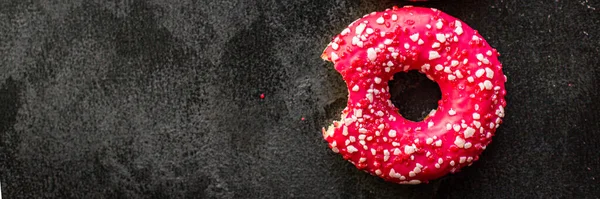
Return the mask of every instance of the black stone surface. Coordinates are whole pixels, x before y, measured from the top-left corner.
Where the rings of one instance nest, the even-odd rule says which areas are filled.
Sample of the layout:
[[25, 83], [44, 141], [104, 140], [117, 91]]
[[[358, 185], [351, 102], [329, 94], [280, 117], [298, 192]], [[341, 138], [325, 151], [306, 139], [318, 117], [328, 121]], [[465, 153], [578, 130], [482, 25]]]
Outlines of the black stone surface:
[[[320, 128], [336, 118], [345, 102], [346, 90], [340, 76], [318, 56], [329, 40], [349, 23], [367, 13], [403, 4], [399, 1], [379, 0], [255, 0], [104, 1], [92, 0], [40, 0], [36, 1], [0, 0], [0, 179], [3, 198], [455, 198], [598, 198], [600, 194], [600, 45], [600, 2], [596, 0], [471, 0], [441, 1], [419, 4], [438, 8], [465, 21], [480, 32], [490, 44], [499, 50], [508, 80], [507, 115], [494, 140], [477, 163], [461, 172], [424, 185], [406, 186], [387, 183], [358, 170], [328, 149], [320, 134]], [[427, 102], [410, 108], [416, 117], [430, 106]], [[404, 104], [435, 96], [426, 93], [415, 99], [404, 99]]]

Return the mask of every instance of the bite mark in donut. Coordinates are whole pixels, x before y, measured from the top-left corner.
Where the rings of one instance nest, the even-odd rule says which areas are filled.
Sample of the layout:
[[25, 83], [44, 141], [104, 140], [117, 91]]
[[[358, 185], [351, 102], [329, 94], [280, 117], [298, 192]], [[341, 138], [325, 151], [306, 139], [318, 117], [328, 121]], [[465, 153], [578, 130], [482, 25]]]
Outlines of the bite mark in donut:
[[[506, 76], [502, 73], [502, 66], [498, 59], [499, 53], [488, 44], [478, 32], [459, 20], [436, 9], [406, 6], [402, 8], [395, 7], [381, 12], [373, 12], [353, 22], [331, 41], [323, 53], [321, 58], [333, 62], [335, 68], [342, 76], [348, 87], [349, 93], [347, 107], [342, 111], [341, 119], [322, 131], [324, 139], [328, 142], [331, 149], [360, 169], [389, 181], [404, 184], [418, 184], [455, 172], [479, 159], [481, 153], [491, 141], [493, 135], [504, 117]], [[388, 81], [392, 79], [395, 73], [417, 69], [439, 85], [442, 95], [438, 108], [420, 122], [411, 121], [403, 118], [390, 100]]]

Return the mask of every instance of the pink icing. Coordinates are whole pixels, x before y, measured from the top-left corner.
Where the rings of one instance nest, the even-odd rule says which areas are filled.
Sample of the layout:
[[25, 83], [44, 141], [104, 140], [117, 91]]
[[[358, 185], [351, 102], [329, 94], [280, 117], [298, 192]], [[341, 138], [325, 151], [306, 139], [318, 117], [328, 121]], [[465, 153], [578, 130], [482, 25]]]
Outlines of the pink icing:
[[[323, 128], [323, 136], [333, 151], [340, 154], [358, 168], [389, 181], [404, 184], [417, 184], [438, 178], [449, 173], [457, 172], [461, 168], [472, 164], [491, 141], [492, 137], [502, 121], [506, 104], [504, 97], [506, 93], [504, 85], [506, 78], [502, 71], [502, 66], [498, 59], [499, 54], [474, 30], [462, 21], [435, 9], [408, 6], [401, 8], [394, 7], [383, 12], [374, 12], [352, 23], [328, 45], [322, 56], [325, 60], [332, 61], [347, 84], [349, 94], [347, 106], [342, 113], [340, 121], [336, 121], [327, 129]], [[409, 121], [400, 115], [397, 108], [391, 103], [388, 83], [395, 73], [410, 70], [419, 70], [440, 85], [442, 95], [438, 109], [431, 112], [429, 116], [420, 122]]]

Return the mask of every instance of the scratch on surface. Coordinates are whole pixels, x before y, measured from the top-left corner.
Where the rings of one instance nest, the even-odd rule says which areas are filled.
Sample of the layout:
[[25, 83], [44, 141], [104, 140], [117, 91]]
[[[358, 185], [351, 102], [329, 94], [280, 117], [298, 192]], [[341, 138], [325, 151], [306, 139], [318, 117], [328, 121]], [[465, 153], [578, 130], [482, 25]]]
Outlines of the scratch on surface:
[[596, 10], [596, 8], [591, 6], [587, 3], [589, 3], [589, 0], [585, 0], [580, 2], [581, 4], [582, 5], [587, 7], [587, 8], [592, 10]]

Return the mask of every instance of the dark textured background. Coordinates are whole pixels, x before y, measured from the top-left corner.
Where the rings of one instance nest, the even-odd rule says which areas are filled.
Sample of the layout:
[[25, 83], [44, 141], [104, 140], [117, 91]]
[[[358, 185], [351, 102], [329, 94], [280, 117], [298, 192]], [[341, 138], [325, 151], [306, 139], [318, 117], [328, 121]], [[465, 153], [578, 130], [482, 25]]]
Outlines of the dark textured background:
[[[255, 0], [152, 1], [46, 0], [33, 1], [3, 0], [0, 4], [0, 180], [4, 198], [346, 198], [598, 198], [600, 194], [600, 154], [600, 2], [596, 0], [461, 0], [422, 4], [436, 7], [467, 22], [500, 51], [505, 73], [508, 77], [507, 117], [493, 141], [477, 163], [461, 172], [424, 185], [406, 186], [391, 184], [359, 171], [328, 149], [320, 134], [320, 128], [336, 117], [344, 104], [347, 92], [340, 76], [319, 55], [330, 39], [352, 21], [366, 13], [390, 7], [400, 2], [380, 0]], [[427, 111], [427, 102], [410, 107], [405, 104], [434, 96], [425, 92], [403, 101], [409, 112]]]

